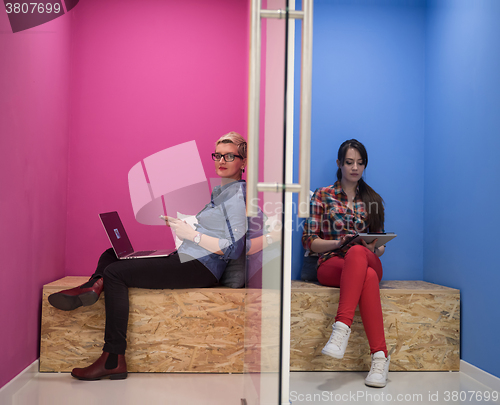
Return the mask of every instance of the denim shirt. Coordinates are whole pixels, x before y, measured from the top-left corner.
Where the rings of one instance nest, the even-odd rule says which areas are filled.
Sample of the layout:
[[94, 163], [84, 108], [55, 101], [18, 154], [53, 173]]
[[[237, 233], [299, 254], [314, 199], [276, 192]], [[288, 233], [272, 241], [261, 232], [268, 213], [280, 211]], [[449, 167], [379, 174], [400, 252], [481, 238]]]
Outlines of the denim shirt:
[[213, 273], [218, 281], [223, 273], [229, 260], [238, 258], [242, 253], [245, 246], [245, 236], [247, 225], [245, 200], [246, 196], [246, 183], [243, 179], [221, 186], [215, 187], [211, 196], [211, 200], [196, 216], [197, 220], [196, 231], [208, 236], [219, 238], [219, 248], [224, 254], [220, 255], [209, 251], [189, 240], [185, 239], [179, 248], [177, 252], [185, 254], [198, 260]]

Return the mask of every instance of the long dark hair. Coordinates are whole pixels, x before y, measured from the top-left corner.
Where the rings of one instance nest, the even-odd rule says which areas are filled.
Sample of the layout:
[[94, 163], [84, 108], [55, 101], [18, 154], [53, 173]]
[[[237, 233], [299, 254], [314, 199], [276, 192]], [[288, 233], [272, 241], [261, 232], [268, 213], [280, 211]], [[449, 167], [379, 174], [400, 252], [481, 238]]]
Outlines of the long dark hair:
[[[365, 182], [361, 177], [358, 183], [359, 192], [368, 214], [368, 218], [367, 222], [368, 228], [371, 232], [382, 232], [384, 229], [385, 211], [384, 206], [384, 202], [380, 195], [376, 192]], [[363, 144], [355, 139], [351, 139], [342, 143], [338, 151], [338, 159], [340, 163], [340, 167], [344, 165], [347, 152], [350, 148], [352, 148], [358, 151], [366, 168], [368, 164], [368, 157], [366, 149]], [[342, 178], [342, 172], [339, 166], [337, 173], [337, 178], [340, 182]], [[373, 210], [373, 206], [375, 206], [375, 210]]]

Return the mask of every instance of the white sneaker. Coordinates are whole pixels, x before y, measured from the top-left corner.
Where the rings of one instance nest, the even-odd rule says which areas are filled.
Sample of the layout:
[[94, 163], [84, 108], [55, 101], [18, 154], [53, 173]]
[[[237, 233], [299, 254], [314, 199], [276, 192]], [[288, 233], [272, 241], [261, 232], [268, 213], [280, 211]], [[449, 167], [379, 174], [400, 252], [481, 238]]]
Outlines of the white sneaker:
[[386, 358], [383, 351], [379, 351], [371, 355], [372, 359], [371, 368], [369, 373], [365, 379], [365, 385], [373, 387], [381, 388], [386, 386], [390, 362], [390, 355]]
[[328, 342], [322, 350], [323, 354], [339, 359], [343, 358], [347, 345], [349, 337], [351, 333], [351, 329], [347, 325], [342, 322], [336, 321], [333, 326], [333, 331], [330, 337]]

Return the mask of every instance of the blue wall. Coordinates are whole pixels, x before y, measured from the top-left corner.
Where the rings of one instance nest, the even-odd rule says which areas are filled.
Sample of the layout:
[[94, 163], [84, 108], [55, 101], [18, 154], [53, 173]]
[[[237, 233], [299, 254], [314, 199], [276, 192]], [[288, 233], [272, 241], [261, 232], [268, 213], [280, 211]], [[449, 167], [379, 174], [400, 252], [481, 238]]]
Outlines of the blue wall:
[[462, 359], [500, 378], [500, 353], [498, 346], [500, 331], [499, 319], [500, 299], [500, 266], [496, 254], [499, 248], [497, 232], [500, 226], [497, 204], [500, 198], [500, 161], [499, 157], [500, 143], [500, 0], [432, 0], [428, 5], [427, 42], [426, 132], [425, 145], [424, 280], [461, 289], [462, 302], [461, 353]]
[[[424, 147], [425, 13], [425, 1], [405, 1], [371, 0], [357, 1], [315, 0], [314, 8], [311, 190], [336, 182], [336, 161], [338, 148], [344, 140], [354, 138], [365, 144], [370, 158], [364, 179], [384, 198], [386, 205], [386, 231], [398, 232], [398, 238], [390, 242], [382, 259], [385, 279], [423, 279], [423, 169]], [[293, 278], [300, 278], [303, 251], [300, 240], [302, 227], [298, 226], [293, 241]], [[297, 53], [300, 54], [300, 29], [297, 34]], [[298, 142], [298, 100], [295, 121]], [[299, 77], [295, 85], [298, 93], [300, 82]], [[294, 149], [298, 159], [298, 143]]]
[[[500, 0], [315, 0], [314, 17], [312, 146], [311, 190], [335, 182], [335, 160], [339, 143], [354, 136], [367, 146], [370, 159], [365, 178], [386, 200], [386, 230], [398, 232], [399, 237], [390, 243], [382, 260], [386, 279], [419, 279], [460, 289], [462, 302], [461, 349], [462, 359], [500, 378], [500, 355], [498, 350], [500, 294], [500, 266], [494, 256], [498, 246], [496, 232], [500, 227], [496, 204], [500, 197], [500, 60]], [[300, 220], [294, 234], [293, 277], [299, 279], [303, 252], [300, 242]], [[295, 123], [295, 154], [298, 161], [299, 104], [297, 96]], [[300, 30], [298, 30], [296, 53], [300, 53]], [[300, 88], [297, 74], [296, 89]]]

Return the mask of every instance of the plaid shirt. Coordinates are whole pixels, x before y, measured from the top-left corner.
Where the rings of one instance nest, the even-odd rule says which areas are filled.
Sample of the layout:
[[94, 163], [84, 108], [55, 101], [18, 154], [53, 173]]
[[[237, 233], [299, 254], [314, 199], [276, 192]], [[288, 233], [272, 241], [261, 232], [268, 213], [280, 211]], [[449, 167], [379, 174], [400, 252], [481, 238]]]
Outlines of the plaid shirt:
[[[346, 194], [343, 190], [340, 181], [336, 181], [335, 185], [316, 189], [311, 199], [310, 206], [310, 217], [305, 221], [302, 239], [302, 243], [305, 249], [311, 250], [311, 244], [315, 239], [320, 238], [327, 240], [338, 240], [347, 235], [366, 231], [366, 222], [368, 215], [366, 211], [365, 206], [358, 192], [357, 192], [353, 202], [353, 210], [348, 207], [348, 199]], [[344, 256], [349, 247], [346, 247], [339, 251], [329, 251], [319, 254], [318, 266], [328, 259], [334, 256]]]

